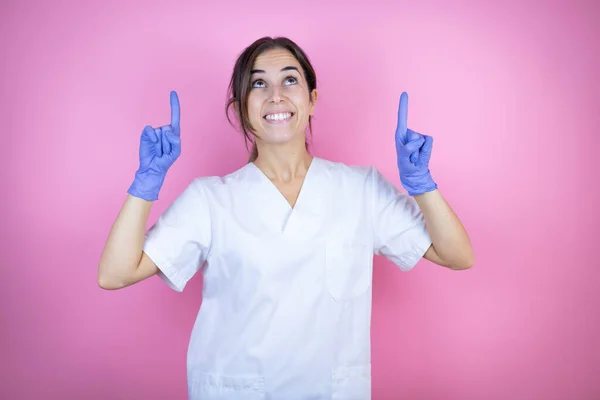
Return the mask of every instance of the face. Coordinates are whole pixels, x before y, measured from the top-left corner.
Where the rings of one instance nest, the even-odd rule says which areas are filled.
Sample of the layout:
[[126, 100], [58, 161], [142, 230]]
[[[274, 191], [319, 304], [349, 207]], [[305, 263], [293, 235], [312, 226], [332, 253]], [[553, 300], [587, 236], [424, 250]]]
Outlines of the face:
[[313, 114], [316, 101], [316, 89], [309, 95], [309, 89], [300, 64], [289, 51], [282, 49], [274, 49], [265, 52], [256, 58], [252, 70], [248, 100], [248, 114], [250, 122], [260, 140], [266, 143], [282, 143], [297, 140], [304, 145], [304, 140], [309, 118]]

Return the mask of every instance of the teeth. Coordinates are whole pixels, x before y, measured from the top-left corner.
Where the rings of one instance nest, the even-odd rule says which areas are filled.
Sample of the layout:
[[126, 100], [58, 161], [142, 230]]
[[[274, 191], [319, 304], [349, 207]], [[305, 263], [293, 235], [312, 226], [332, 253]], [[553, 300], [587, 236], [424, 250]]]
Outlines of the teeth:
[[273, 120], [278, 121], [287, 119], [291, 117], [291, 113], [280, 113], [276, 114], [270, 114], [266, 116], [266, 119], [269, 120]]

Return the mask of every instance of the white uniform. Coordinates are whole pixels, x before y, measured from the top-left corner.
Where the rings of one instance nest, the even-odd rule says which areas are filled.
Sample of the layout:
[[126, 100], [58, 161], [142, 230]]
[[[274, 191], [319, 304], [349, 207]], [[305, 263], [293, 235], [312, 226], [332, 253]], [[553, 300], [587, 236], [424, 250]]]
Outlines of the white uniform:
[[431, 244], [421, 211], [413, 198], [399, 191], [374, 168], [350, 166], [314, 157], [295, 205], [293, 209], [268, 178], [251, 162], [225, 177], [196, 178], [165, 212], [147, 234], [144, 250], [160, 269], [159, 276], [173, 289], [181, 292], [190, 278], [201, 268], [204, 274], [203, 301], [192, 332], [187, 361], [189, 399], [207, 400], [296, 400], [349, 399], [366, 400], [371, 398], [370, 350], [371, 291], [373, 254], [384, 255], [406, 272], [417, 263]]

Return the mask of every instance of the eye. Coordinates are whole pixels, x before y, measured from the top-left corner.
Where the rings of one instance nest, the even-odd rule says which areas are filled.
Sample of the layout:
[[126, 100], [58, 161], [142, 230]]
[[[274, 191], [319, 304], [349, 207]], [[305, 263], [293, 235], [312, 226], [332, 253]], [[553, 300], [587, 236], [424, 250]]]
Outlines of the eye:
[[[286, 86], [293, 85], [297, 84], [298, 82], [297, 78], [293, 76], [289, 75], [291, 76], [287, 76], [284, 80], [284, 82]], [[258, 80], [253, 81], [251, 87], [254, 88], [262, 88], [266, 87], [266, 83], [261, 79], [256, 79]]]
[[286, 77], [284, 82], [289, 83], [291, 85], [295, 84], [297, 83], [297, 79], [293, 76], [289, 76], [287, 77]]
[[263, 80], [262, 79], [258, 79], [253, 82], [252, 81], [252, 86], [253, 88], [257, 87], [261, 87], [263, 86], [258, 86], [256, 85], [260, 83], [264, 84]]

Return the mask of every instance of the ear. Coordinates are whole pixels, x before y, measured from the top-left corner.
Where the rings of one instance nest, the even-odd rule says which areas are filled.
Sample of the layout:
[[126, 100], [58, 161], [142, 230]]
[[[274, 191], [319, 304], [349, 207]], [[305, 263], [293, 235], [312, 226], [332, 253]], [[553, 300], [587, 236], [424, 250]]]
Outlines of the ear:
[[310, 97], [311, 97], [309, 109], [309, 115], [313, 116], [316, 105], [318, 96], [318, 93], [316, 89], [313, 89], [313, 90]]

